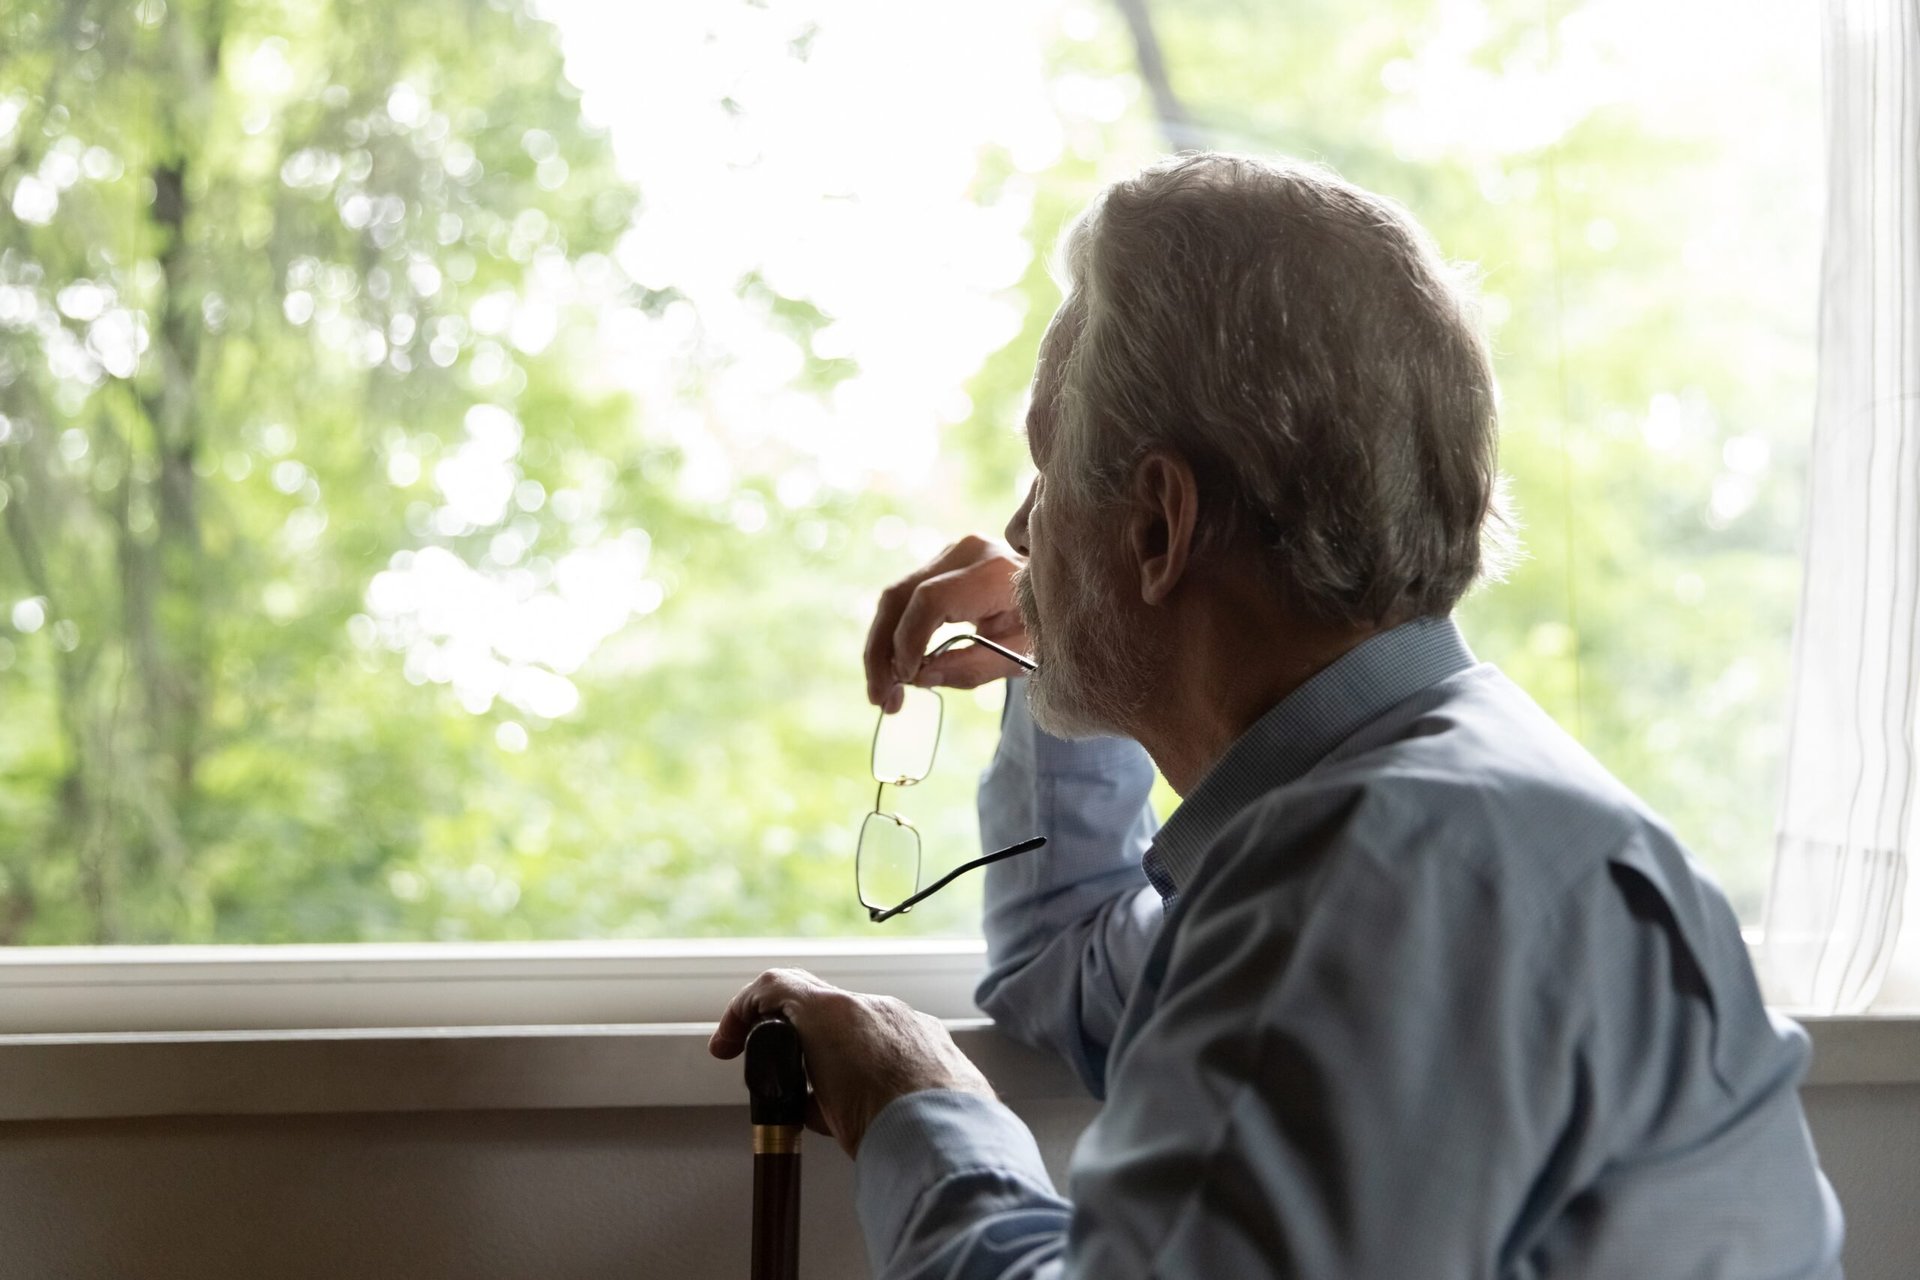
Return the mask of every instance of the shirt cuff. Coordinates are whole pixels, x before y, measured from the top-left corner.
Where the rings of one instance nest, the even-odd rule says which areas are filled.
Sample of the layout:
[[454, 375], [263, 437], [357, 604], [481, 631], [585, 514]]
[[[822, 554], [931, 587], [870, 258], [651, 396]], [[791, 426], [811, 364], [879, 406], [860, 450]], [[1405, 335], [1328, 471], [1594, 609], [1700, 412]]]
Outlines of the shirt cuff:
[[[881, 1111], [863, 1136], [854, 1165], [855, 1201], [874, 1275], [883, 1274], [888, 1261], [894, 1257], [927, 1192], [957, 1173], [987, 1171], [1031, 1185], [1034, 1192], [1053, 1200], [1058, 1198], [1031, 1131], [1004, 1103], [975, 1093], [951, 1090], [926, 1090], [900, 1096]], [[941, 1225], [957, 1231], [970, 1224], [958, 1221]]]

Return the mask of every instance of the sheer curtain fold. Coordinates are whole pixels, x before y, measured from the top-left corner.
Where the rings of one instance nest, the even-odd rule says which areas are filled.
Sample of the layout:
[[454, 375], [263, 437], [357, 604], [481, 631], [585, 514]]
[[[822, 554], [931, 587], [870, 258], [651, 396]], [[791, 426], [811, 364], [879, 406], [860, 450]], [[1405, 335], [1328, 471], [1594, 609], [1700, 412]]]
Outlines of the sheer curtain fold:
[[1915, 711], [1920, 695], [1920, 326], [1920, 7], [1920, 0], [1826, 0], [1824, 34], [1828, 204], [1820, 293], [1819, 379], [1810, 460], [1803, 586], [1796, 630], [1787, 777], [1760, 958], [1769, 997], [1780, 1004], [1826, 1012], [1864, 1011], [1881, 991], [1905, 915], [1920, 811]]

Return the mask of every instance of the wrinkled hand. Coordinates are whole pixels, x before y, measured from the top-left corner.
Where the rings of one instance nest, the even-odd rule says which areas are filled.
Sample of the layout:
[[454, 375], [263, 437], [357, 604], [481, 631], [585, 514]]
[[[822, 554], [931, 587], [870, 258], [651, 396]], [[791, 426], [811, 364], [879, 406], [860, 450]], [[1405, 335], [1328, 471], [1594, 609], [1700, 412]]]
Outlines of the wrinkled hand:
[[1005, 542], [972, 534], [956, 541], [936, 558], [882, 591], [867, 639], [864, 657], [869, 702], [891, 713], [901, 706], [904, 684], [972, 688], [1020, 671], [1015, 664], [980, 646], [962, 645], [930, 661], [923, 658], [934, 630], [948, 623], [970, 623], [980, 635], [1023, 653], [1030, 647], [1015, 600], [1011, 577], [1025, 562]]
[[928, 1089], [954, 1089], [995, 1097], [987, 1080], [956, 1046], [941, 1021], [893, 998], [847, 992], [798, 969], [768, 970], [744, 988], [729, 1003], [709, 1044], [712, 1055], [727, 1060], [742, 1053], [748, 1032], [759, 1020], [779, 1013], [798, 1030], [813, 1091], [807, 1126], [834, 1137], [850, 1157], [855, 1156], [869, 1124], [895, 1098]]

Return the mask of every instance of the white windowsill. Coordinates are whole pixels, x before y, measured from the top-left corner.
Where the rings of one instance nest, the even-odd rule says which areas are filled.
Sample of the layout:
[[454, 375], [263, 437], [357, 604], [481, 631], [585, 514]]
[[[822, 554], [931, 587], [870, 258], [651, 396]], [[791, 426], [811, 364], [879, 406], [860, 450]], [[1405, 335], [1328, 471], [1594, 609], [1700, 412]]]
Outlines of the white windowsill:
[[850, 989], [887, 992], [944, 1019], [976, 1017], [971, 991], [984, 967], [984, 943], [978, 939], [840, 939], [368, 944], [265, 946], [48, 947], [0, 950], [0, 1035], [30, 1033], [159, 1032], [711, 1022], [740, 987], [766, 968], [796, 966]]
[[[714, 1018], [739, 986], [766, 967], [797, 964], [853, 989], [886, 991], [949, 1020], [959, 1041], [1010, 1101], [1085, 1098], [1062, 1064], [1004, 1038], [979, 1019], [970, 997], [985, 956], [978, 940], [827, 940], [208, 948], [72, 948], [0, 952], [0, 1121], [180, 1116], [626, 1107], [736, 1106], [745, 1101], [739, 1063], [712, 1060], [704, 1047]], [[1920, 1084], [1920, 1015], [1802, 1018], [1816, 1046], [1808, 1085]]]

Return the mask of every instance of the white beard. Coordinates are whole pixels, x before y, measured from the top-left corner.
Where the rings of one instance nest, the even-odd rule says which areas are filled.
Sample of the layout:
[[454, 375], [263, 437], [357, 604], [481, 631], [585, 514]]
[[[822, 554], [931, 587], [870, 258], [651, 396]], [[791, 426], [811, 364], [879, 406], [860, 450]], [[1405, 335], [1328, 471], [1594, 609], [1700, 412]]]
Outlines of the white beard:
[[1129, 634], [1117, 591], [1089, 566], [1077, 566], [1067, 589], [1059, 593], [1055, 620], [1058, 629], [1042, 629], [1029, 569], [1023, 567], [1014, 577], [1016, 599], [1038, 667], [1027, 679], [1027, 695], [1031, 717], [1040, 729], [1059, 738], [1082, 739], [1112, 735], [1130, 735], [1153, 684], [1154, 654], [1138, 634]]

